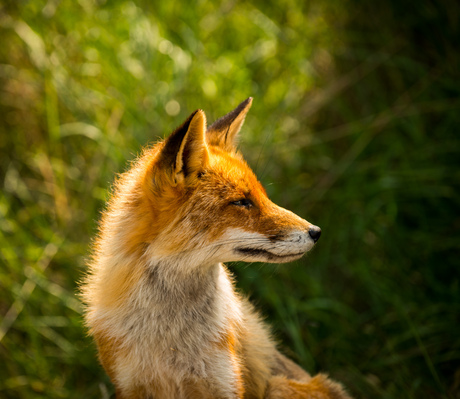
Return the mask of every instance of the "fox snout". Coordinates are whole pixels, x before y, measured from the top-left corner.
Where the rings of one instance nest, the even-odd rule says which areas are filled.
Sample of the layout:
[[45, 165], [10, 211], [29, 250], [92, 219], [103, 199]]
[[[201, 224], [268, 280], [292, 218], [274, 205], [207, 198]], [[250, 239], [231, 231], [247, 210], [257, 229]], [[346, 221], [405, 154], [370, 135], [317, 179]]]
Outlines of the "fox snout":
[[296, 252], [298, 253], [300, 257], [313, 248], [314, 244], [318, 241], [321, 235], [321, 229], [317, 226], [313, 225], [306, 221], [302, 221], [309, 227], [303, 227], [297, 228], [293, 230], [288, 233], [281, 234], [278, 238], [278, 240], [271, 241], [278, 246], [281, 246], [284, 250], [283, 246], [292, 254]]
[[250, 231], [239, 228], [232, 228], [228, 229], [221, 242], [230, 244], [231, 250], [225, 252], [228, 257], [224, 260], [226, 261], [264, 262], [273, 263], [286, 263], [300, 258], [313, 247], [318, 240], [321, 234], [321, 229], [317, 226], [313, 225], [294, 214], [279, 207], [280, 214], [285, 212], [286, 217], [290, 218], [289, 222], [283, 219], [280, 225], [270, 218], [270, 222], [275, 222], [277, 226], [273, 226], [265, 232], [259, 231]]
[[271, 237], [271, 242], [273, 245], [271, 252], [279, 256], [286, 257], [285, 259], [277, 259], [281, 262], [287, 262], [299, 258], [312, 249], [315, 244], [319, 239], [321, 235], [321, 230], [319, 226], [314, 225], [290, 211], [271, 203], [268, 199], [270, 205], [265, 208], [269, 210], [267, 217], [266, 223], [270, 228], [270, 230], [277, 230], [277, 234]]
[[305, 241], [307, 242], [311, 240], [315, 243], [318, 241], [321, 235], [321, 231], [320, 227], [314, 225], [310, 225], [307, 231], [302, 231], [298, 233], [293, 233], [293, 239], [291, 240], [299, 242]]

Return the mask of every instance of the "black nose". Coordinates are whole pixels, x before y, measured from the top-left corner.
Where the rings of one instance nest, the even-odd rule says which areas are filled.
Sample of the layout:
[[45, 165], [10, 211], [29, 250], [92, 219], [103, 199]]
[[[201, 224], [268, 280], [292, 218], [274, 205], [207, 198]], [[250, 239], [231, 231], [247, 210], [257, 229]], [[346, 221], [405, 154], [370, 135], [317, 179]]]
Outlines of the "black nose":
[[317, 226], [311, 225], [308, 231], [308, 232], [310, 236], [313, 240], [315, 242], [317, 242], [321, 235], [321, 229]]

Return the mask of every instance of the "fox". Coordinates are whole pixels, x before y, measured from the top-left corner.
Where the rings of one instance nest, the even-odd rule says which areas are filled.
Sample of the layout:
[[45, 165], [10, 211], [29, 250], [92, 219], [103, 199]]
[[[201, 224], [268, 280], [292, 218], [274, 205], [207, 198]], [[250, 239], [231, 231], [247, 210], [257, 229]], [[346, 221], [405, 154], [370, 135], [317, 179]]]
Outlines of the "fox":
[[85, 323], [96, 344], [100, 362], [114, 385], [116, 399], [222, 399], [285, 399], [351, 399], [342, 385], [323, 374], [312, 376], [281, 352], [269, 328], [249, 300], [236, 290], [233, 276], [224, 263], [237, 261], [250, 262], [285, 263], [297, 260], [313, 247], [320, 237], [321, 229], [270, 201], [265, 190], [238, 150], [237, 139], [252, 101], [250, 97], [208, 127], [204, 110], [196, 110], [167, 138], [143, 150], [131, 167], [116, 179], [107, 206], [102, 213], [97, 236], [94, 241], [88, 270], [80, 289], [85, 308]]

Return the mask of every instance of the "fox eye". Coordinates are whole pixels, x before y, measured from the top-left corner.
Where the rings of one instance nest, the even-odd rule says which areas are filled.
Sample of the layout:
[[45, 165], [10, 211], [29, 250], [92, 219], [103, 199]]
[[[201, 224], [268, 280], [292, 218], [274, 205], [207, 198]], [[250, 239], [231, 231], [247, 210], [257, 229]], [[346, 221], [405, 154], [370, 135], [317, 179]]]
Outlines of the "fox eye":
[[252, 206], [253, 205], [252, 202], [248, 199], [244, 198], [237, 201], [231, 202], [232, 205], [239, 206], [247, 207], [248, 208]]

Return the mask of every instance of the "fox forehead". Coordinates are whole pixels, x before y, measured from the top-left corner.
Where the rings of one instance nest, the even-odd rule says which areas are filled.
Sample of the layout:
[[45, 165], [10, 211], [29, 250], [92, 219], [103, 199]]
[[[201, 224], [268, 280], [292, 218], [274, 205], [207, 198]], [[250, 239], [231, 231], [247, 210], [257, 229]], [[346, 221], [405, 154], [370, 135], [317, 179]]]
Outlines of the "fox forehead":
[[245, 196], [257, 196], [261, 195], [266, 196], [266, 192], [254, 173], [243, 159], [240, 153], [235, 152], [231, 153], [210, 147], [209, 171], [210, 180], [217, 185], [224, 184], [230, 189], [234, 189], [235, 193]]

